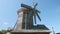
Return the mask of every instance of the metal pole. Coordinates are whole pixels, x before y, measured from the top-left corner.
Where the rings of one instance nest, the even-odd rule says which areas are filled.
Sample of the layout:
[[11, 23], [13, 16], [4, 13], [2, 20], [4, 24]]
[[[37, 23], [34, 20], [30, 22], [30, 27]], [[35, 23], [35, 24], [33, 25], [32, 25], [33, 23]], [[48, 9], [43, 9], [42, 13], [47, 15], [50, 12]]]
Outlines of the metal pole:
[[52, 26], [52, 30], [53, 34], [55, 34], [54, 28]]

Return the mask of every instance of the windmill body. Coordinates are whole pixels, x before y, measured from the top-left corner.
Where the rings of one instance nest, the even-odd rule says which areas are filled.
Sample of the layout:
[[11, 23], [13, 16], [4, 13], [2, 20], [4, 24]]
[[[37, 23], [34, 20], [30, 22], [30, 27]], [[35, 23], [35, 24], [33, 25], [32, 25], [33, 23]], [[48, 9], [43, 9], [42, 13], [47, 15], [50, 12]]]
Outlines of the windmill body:
[[31, 27], [32, 25], [33, 27], [33, 20], [32, 11], [28, 12], [30, 11], [26, 8], [21, 8], [23, 9], [19, 9], [17, 13], [18, 13], [18, 19], [16, 24], [14, 28], [14, 30], [18, 31], [16, 30], [19, 29], [17, 30], [23, 29], [30, 29]]
[[[13, 29], [12, 34], [16, 34], [19, 33], [17, 34], [23, 33], [27, 33], [25, 34], [30, 33], [38, 33], [39, 31], [40, 34], [45, 32], [46, 33], [50, 34], [48, 33], [50, 33], [50, 30], [44, 25], [40, 25], [34, 26], [33, 23], [33, 16], [36, 16], [37, 15], [37, 17], [41, 20], [39, 17], [38, 13], [39, 11], [38, 10], [33, 8], [30, 6], [23, 4], [21, 4], [21, 6], [22, 8], [18, 10], [17, 15], [18, 13], [18, 18], [16, 23]], [[34, 13], [33, 11], [38, 11]], [[35, 19], [35, 21], [36, 21], [36, 20]], [[35, 15], [35, 14], [36, 14], [36, 15]]]

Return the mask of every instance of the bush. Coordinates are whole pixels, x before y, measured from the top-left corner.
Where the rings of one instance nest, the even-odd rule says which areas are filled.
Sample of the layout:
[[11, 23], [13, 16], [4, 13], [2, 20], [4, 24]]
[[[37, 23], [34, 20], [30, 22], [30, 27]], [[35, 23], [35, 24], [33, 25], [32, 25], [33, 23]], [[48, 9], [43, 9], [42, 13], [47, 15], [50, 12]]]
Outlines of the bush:
[[6, 31], [5, 30], [1, 30], [0, 33], [1, 34], [6, 34]]

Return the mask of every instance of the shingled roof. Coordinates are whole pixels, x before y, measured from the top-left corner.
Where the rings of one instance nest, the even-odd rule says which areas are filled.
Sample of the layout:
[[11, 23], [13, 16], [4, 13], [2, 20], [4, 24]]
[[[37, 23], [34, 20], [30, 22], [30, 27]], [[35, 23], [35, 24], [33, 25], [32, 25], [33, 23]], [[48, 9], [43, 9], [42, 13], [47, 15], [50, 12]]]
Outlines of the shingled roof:
[[33, 30], [34, 29], [40, 30], [38, 29], [43, 30], [50, 30], [44, 25], [36, 25], [38, 26], [34, 26]]
[[[22, 3], [21, 6], [22, 7], [26, 8], [30, 10], [31, 10], [35, 9], [33, 8], [32, 7]], [[40, 13], [40, 11], [39, 11], [36, 9], [34, 10]]]

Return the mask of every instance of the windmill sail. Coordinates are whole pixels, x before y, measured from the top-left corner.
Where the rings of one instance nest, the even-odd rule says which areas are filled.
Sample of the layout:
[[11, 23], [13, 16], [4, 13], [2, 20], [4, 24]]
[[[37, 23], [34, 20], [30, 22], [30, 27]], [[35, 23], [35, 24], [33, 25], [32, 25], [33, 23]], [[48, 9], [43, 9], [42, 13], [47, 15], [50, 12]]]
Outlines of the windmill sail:
[[39, 14], [37, 14], [38, 19], [41, 21], [41, 17], [40, 19]]
[[[36, 23], [36, 14], [37, 16], [41, 22], [41, 18], [39, 16], [37, 11], [35, 11], [36, 7], [38, 4], [37, 2], [34, 6], [33, 13], [34, 11], [34, 15], [35, 25]], [[39, 13], [40, 13], [40, 12], [39, 11]]]

